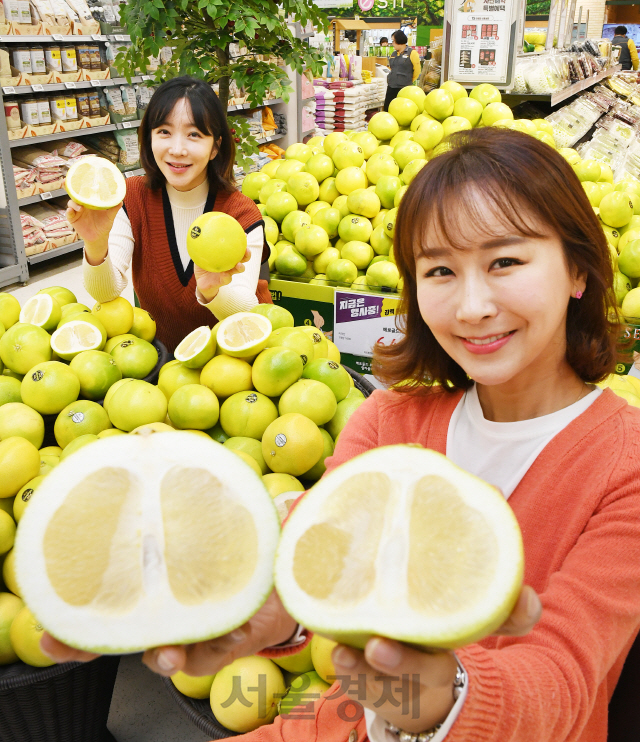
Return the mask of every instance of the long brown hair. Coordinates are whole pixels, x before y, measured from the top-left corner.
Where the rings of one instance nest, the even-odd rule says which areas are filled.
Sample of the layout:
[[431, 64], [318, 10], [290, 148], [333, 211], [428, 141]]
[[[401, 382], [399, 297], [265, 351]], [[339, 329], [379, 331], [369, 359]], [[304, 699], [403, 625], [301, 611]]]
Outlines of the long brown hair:
[[616, 304], [613, 289], [613, 268], [605, 235], [579, 180], [566, 160], [545, 143], [520, 132], [491, 127], [457, 133], [449, 139], [451, 149], [431, 160], [415, 177], [401, 201], [397, 216], [394, 238], [394, 255], [404, 285], [397, 323], [403, 334], [399, 343], [389, 346], [375, 346], [373, 372], [386, 386], [402, 383], [397, 390], [412, 393], [426, 391], [425, 382], [437, 382], [450, 391], [468, 388], [472, 383], [462, 367], [444, 351], [421, 316], [416, 291], [416, 255], [424, 241], [426, 225], [434, 223], [451, 245], [455, 246], [455, 224], [462, 214], [480, 227], [488, 222], [488, 213], [482, 213], [472, 197], [474, 191], [480, 190], [503, 220], [518, 233], [528, 236], [536, 234], [530, 223], [532, 218], [554, 231], [561, 240], [569, 270], [587, 276], [587, 287], [582, 298], [569, 300], [566, 324], [566, 359], [582, 381], [593, 383], [601, 380], [614, 370], [615, 360], [616, 326], [608, 316], [608, 309]]
[[210, 185], [231, 193], [236, 190], [233, 173], [233, 168], [235, 157], [235, 146], [227, 122], [225, 113], [217, 96], [209, 84], [201, 80], [187, 76], [179, 76], [160, 85], [151, 98], [139, 128], [139, 135], [141, 162], [144, 168], [148, 187], [155, 190], [161, 188], [165, 182], [165, 178], [157, 164], [152, 149], [151, 138], [153, 130], [165, 124], [177, 102], [182, 99], [186, 99], [190, 105], [193, 122], [197, 129], [206, 135], [212, 136], [219, 145], [217, 155], [207, 164], [207, 176]]

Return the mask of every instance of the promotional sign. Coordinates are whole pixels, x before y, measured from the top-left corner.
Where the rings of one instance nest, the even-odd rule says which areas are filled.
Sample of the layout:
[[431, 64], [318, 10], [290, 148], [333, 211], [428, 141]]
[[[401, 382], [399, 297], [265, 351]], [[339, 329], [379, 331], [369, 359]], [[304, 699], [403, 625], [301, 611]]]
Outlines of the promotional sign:
[[401, 335], [400, 331], [396, 328], [395, 319], [400, 300], [397, 295], [374, 295], [336, 290], [333, 340], [341, 353], [368, 358], [373, 357], [373, 348], [375, 344], [389, 345], [397, 342]]
[[518, 17], [521, 4], [518, 0], [449, 0], [445, 5], [445, 69], [443, 79], [450, 79], [469, 86], [484, 82], [503, 87], [509, 86], [513, 78], [517, 48], [517, 38]]

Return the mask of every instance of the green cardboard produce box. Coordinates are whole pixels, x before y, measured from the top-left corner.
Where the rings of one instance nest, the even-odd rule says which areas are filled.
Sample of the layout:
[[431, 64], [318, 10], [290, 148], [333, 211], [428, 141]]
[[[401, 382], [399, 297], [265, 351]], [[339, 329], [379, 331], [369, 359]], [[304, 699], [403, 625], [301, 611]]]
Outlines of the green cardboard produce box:
[[[339, 314], [340, 319], [349, 321], [349, 348], [359, 352], [349, 352], [341, 342], [337, 342], [343, 364], [363, 375], [371, 375], [371, 357], [365, 354], [375, 341], [392, 342], [396, 331], [393, 327], [395, 310], [399, 296], [394, 292], [350, 292], [350, 288], [311, 284], [304, 280], [288, 280], [272, 277], [269, 282], [269, 286], [273, 302], [285, 308], [292, 313], [296, 325], [314, 326], [323, 331], [328, 338], [335, 342], [335, 301], [336, 291], [343, 297], [345, 292], [351, 295], [350, 302], [354, 304], [363, 303], [363, 307], [350, 307], [346, 310], [341, 310]], [[364, 320], [353, 325], [350, 321], [359, 319]], [[374, 321], [378, 320], [373, 329], [369, 320]], [[378, 321], [383, 317], [387, 317], [384, 322]], [[348, 316], [351, 311], [355, 313], [353, 317]]]

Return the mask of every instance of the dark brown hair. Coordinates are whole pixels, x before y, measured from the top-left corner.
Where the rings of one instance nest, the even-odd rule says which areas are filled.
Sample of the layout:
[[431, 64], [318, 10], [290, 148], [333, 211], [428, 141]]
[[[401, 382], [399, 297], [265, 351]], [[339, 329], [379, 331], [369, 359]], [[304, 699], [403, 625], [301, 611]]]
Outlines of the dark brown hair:
[[179, 76], [160, 85], [151, 98], [139, 128], [139, 135], [141, 162], [146, 174], [146, 180], [148, 187], [155, 190], [161, 188], [165, 183], [165, 178], [157, 164], [153, 154], [151, 141], [152, 131], [166, 123], [177, 102], [182, 99], [186, 99], [190, 106], [193, 123], [199, 131], [206, 135], [213, 136], [215, 142], [219, 142], [218, 151], [214, 159], [209, 162], [207, 169], [209, 184], [225, 191], [232, 192], [236, 190], [233, 174], [233, 166], [235, 158], [235, 146], [227, 122], [226, 116], [217, 96], [208, 83], [188, 76]]
[[[599, 381], [614, 370], [617, 332], [607, 312], [615, 303], [610, 252], [604, 233], [579, 180], [566, 160], [546, 144], [524, 133], [500, 128], [483, 128], [457, 133], [450, 138], [451, 149], [435, 157], [417, 174], [405, 194], [398, 209], [394, 238], [394, 255], [404, 285], [397, 323], [404, 334], [399, 343], [389, 346], [375, 346], [373, 372], [386, 386], [405, 382], [397, 390], [416, 393], [425, 390], [424, 382], [430, 380], [440, 383], [446, 390], [466, 389], [473, 383], [462, 368], [442, 348], [421, 316], [416, 292], [416, 255], [424, 241], [428, 225], [434, 225], [455, 248], [455, 228], [460, 216], [491, 231], [490, 220], [498, 213], [505, 224], [526, 236], [538, 236], [532, 222], [545, 225], [561, 238], [569, 271], [587, 275], [587, 286], [582, 299], [569, 299], [566, 327], [566, 360], [582, 380], [589, 383]], [[472, 196], [479, 190], [490, 201], [492, 214], [488, 215]]]

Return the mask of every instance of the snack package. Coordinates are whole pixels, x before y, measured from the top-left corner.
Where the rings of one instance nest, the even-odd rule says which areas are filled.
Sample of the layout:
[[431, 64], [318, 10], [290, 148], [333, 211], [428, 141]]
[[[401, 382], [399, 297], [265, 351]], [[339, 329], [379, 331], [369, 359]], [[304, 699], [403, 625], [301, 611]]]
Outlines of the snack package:
[[50, 0], [51, 3], [54, 9], [56, 22], [57, 25], [65, 26], [69, 26], [80, 20], [76, 12], [63, 0]]
[[136, 95], [133, 86], [120, 86], [120, 93], [125, 115], [135, 114], [137, 109], [136, 104]]
[[146, 110], [155, 89], [146, 85], [135, 85], [136, 105], [138, 110]]
[[83, 0], [66, 0], [67, 3], [77, 15], [81, 21], [88, 22], [92, 20], [93, 18], [91, 11], [87, 3]]
[[132, 132], [124, 130], [114, 132], [116, 141], [120, 147], [119, 162], [123, 165], [133, 165], [139, 162], [140, 158], [138, 135], [136, 131]]
[[100, 88], [99, 93], [101, 106], [110, 113], [115, 113], [121, 115], [125, 115], [125, 108], [122, 96], [121, 89], [117, 87], [109, 87], [105, 88]]
[[58, 208], [55, 205], [44, 202], [40, 202], [35, 204], [24, 206], [22, 211], [33, 219], [41, 224], [44, 232], [47, 239], [54, 240], [70, 236], [74, 234], [74, 229], [69, 223], [64, 209]]

